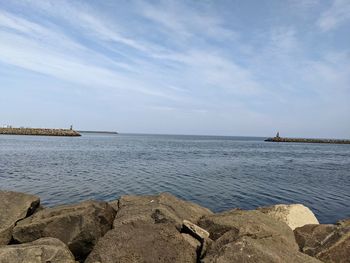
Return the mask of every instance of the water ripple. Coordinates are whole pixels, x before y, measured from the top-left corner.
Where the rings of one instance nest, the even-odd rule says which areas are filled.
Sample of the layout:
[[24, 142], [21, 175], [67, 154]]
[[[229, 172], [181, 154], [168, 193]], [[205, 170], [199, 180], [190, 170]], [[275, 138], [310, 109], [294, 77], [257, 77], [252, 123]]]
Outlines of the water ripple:
[[79, 138], [56, 138], [21, 136], [0, 136], [0, 188], [34, 193], [41, 196], [44, 204], [48, 206], [66, 203], [72, 203], [87, 199], [113, 200], [124, 194], [152, 194], [164, 191], [170, 192], [182, 198], [196, 202], [215, 211], [221, 211], [233, 208], [253, 209], [258, 206], [282, 203], [303, 203], [312, 209], [322, 223], [333, 223], [338, 220], [350, 216], [350, 145], [302, 144], [282, 144], [266, 143], [260, 138], [188, 136], [140, 135], [121, 135], [115, 136], [87, 135]]

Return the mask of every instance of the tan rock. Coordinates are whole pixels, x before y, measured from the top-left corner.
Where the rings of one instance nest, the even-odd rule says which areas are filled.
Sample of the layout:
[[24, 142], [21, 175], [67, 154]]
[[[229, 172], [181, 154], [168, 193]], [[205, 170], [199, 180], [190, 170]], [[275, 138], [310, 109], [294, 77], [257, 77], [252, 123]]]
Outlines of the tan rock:
[[335, 225], [317, 224], [319, 225], [306, 225], [302, 227], [298, 228], [294, 230], [295, 237], [301, 251], [307, 254], [315, 257], [325, 262], [344, 263], [350, 263], [350, 231], [349, 220], [344, 220]]
[[76, 263], [73, 255], [65, 244], [59, 240], [54, 238], [42, 238], [35, 241], [28, 243], [17, 245], [12, 245], [4, 246], [0, 247], [0, 262], [3, 263], [48, 263], [46, 262], [55, 263]]
[[187, 220], [183, 220], [183, 224], [182, 231], [188, 233], [192, 236], [202, 242], [206, 239], [209, 238], [209, 232], [193, 223]]
[[305, 206], [301, 204], [294, 204], [288, 205], [280, 204], [276, 205], [267, 207], [258, 208], [258, 210], [268, 215], [273, 217], [278, 220], [285, 223], [293, 230], [298, 227], [300, 227], [309, 224], [319, 224], [318, 220], [310, 209]]
[[229, 231], [214, 242], [201, 262], [206, 263], [243, 263], [241, 262], [257, 263], [322, 263], [318, 260], [300, 252], [286, 245], [276, 236], [270, 236], [259, 238], [252, 236], [242, 236], [237, 239], [234, 231]]
[[350, 219], [345, 219], [338, 221], [336, 225], [340, 227], [345, 229], [346, 228], [350, 228]]
[[183, 233], [181, 233], [182, 237], [197, 251], [201, 248], [201, 242], [189, 234]]
[[166, 224], [170, 223], [176, 226], [180, 230], [182, 226], [182, 221], [186, 219], [192, 222], [196, 223], [201, 216], [213, 214], [209, 209], [208, 209], [187, 201], [182, 200], [168, 193], [162, 193], [158, 195], [140, 196], [122, 196], [118, 202], [109, 202], [115, 208], [119, 209], [113, 224], [114, 229], [119, 227], [119, 226], [132, 223], [133, 225], [146, 223], [157, 224]]
[[174, 225], [170, 224], [127, 224], [111, 230], [103, 237], [100, 239], [84, 263], [93, 263], [97, 262], [106, 263], [116, 262], [121, 263], [197, 263], [197, 249], [196, 240], [189, 236], [185, 237], [177, 231]]
[[13, 238], [20, 243], [30, 242], [43, 237], [53, 237], [58, 239], [65, 243], [73, 253], [78, 260], [84, 259], [96, 243], [106, 232], [112, 228], [112, 224], [115, 216], [115, 211], [106, 202], [98, 201], [87, 201], [76, 204], [60, 206], [42, 210], [25, 219], [18, 222], [13, 231]]
[[202, 262], [206, 263], [265, 262], [288, 262], [292, 263], [316, 262], [320, 261], [300, 252], [296, 243], [293, 232], [289, 226], [282, 222], [257, 210], [253, 210], [247, 211], [234, 209], [232, 210], [212, 215], [205, 216], [199, 220], [198, 225], [208, 231], [212, 240], [206, 246], [202, 248], [201, 255]]
[[250, 236], [256, 238], [263, 238], [271, 236], [278, 238], [279, 241], [296, 250], [298, 250], [298, 246], [295, 240], [293, 232], [286, 224], [256, 210], [250, 210], [246, 211], [242, 210], [231, 210], [224, 212], [211, 215], [205, 216], [199, 220], [198, 225], [208, 231], [211, 239], [216, 240], [229, 231], [231, 232], [230, 237], [238, 238], [242, 236]]
[[0, 191], [0, 245], [7, 245], [11, 239], [12, 235], [12, 231], [14, 226], [16, 222], [32, 214], [39, 205], [40, 201], [39, 197], [32, 195], [23, 193], [8, 191]]
[[205, 239], [202, 243], [202, 245], [201, 250], [199, 256], [200, 259], [204, 258], [204, 257], [207, 253], [207, 252], [210, 248], [212, 245], [214, 241], [209, 238]]

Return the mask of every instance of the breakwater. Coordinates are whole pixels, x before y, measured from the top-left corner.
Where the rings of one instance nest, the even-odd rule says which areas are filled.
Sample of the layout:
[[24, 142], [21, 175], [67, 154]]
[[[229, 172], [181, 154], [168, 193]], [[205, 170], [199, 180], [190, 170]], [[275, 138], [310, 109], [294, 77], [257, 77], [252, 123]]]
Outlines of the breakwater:
[[46, 136], [68, 136], [72, 137], [77, 136], [81, 136], [80, 133], [74, 130], [70, 129], [57, 129], [37, 128], [0, 128], [0, 134], [9, 135], [25, 135]]
[[168, 263], [199, 262], [203, 263], [222, 262], [279, 262], [294, 263], [349, 262], [350, 254], [348, 247], [350, 239], [350, 219], [345, 219], [335, 224], [320, 224], [311, 210], [301, 204], [277, 205], [249, 210], [233, 209], [218, 213], [214, 213], [208, 209], [197, 204], [180, 199], [168, 193], [144, 196], [124, 195], [109, 202], [89, 200], [80, 203], [50, 207], [42, 207], [38, 196], [18, 192], [0, 191], [0, 261], [9, 263], [26, 262], [76, 263], [76, 261], [87, 263], [129, 262], [138, 263]]
[[268, 138], [264, 140], [267, 142], [284, 142], [303, 143], [319, 143], [338, 144], [350, 144], [350, 140], [338, 139], [320, 139], [302, 138], [286, 138], [278, 137], [274, 137], [272, 138]]

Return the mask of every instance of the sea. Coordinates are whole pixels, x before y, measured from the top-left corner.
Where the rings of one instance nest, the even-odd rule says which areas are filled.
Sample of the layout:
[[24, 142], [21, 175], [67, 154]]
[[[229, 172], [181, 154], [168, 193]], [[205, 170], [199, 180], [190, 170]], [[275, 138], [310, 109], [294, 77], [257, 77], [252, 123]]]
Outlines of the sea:
[[117, 199], [122, 195], [135, 195], [156, 194], [162, 192], [169, 192], [180, 198], [194, 202], [218, 212], [234, 208], [249, 209], [270, 205], [300, 203], [310, 208], [321, 223], [334, 223], [341, 219], [350, 218], [350, 145], [263, 142], [265, 138], [255, 137], [196, 136], [182, 135], [104, 134], [84, 134], [80, 137], [57, 137], [0, 135], [0, 190], [10, 190], [30, 193], [39, 195], [44, 206], [48, 207], [63, 204], [68, 204], [90, 199], [111, 201]]

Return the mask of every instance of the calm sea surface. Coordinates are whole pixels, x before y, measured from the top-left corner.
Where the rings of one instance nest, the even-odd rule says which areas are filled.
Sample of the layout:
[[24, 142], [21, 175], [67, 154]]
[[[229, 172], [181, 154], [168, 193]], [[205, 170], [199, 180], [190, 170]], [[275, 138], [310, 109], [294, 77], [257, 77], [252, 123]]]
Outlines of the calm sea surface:
[[15, 136], [0, 135], [0, 189], [28, 192], [39, 195], [46, 206], [76, 202], [87, 199], [113, 200], [124, 194], [153, 194], [164, 191], [170, 192], [183, 199], [194, 201], [215, 211], [220, 211], [237, 207], [245, 209], [253, 209], [260, 206], [282, 203], [302, 203], [311, 208], [322, 223], [331, 223], [350, 216], [350, 145], [278, 143], [268, 143], [259, 138], [198, 136], [142, 135], [109, 135], [87, 134], [79, 138], [55, 137]]

